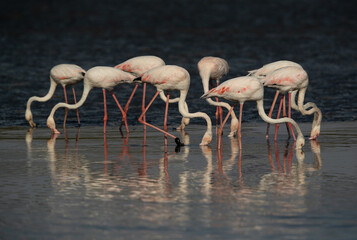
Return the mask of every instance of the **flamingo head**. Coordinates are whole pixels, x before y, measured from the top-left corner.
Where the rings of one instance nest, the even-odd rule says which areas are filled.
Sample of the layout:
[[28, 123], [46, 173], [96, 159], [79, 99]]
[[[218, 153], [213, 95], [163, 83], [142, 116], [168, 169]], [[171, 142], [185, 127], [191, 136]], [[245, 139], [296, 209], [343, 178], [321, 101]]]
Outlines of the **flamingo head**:
[[238, 125], [239, 123], [237, 118], [232, 119], [234, 118], [232, 118], [231, 123], [231, 131], [229, 135], [227, 136], [230, 137], [234, 137], [236, 133], [238, 130]]
[[25, 118], [29, 123], [31, 127], [32, 128], [36, 127], [36, 125], [33, 121], [33, 118], [32, 113], [28, 108], [25, 113]]
[[200, 144], [202, 146], [208, 145], [212, 140], [212, 133], [208, 132], [207, 131], [204, 135]]
[[51, 129], [52, 132], [56, 134], [61, 133], [56, 129], [56, 125], [53, 117], [49, 116], [47, 120], [47, 127]]
[[319, 136], [320, 132], [320, 125], [317, 125], [312, 128], [309, 140], [313, 140], [317, 138]]
[[305, 154], [303, 150], [301, 149], [296, 149], [296, 156], [298, 163], [299, 163], [303, 162], [305, 158]]
[[303, 136], [299, 136], [296, 141], [296, 149], [299, 150], [297, 149], [302, 149], [302, 148], [305, 144], [305, 140]]

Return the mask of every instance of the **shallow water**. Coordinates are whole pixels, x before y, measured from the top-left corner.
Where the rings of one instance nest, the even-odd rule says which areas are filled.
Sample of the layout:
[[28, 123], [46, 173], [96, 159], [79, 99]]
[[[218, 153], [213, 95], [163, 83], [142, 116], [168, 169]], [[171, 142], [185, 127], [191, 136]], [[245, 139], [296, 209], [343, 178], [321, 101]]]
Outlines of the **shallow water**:
[[[356, 186], [356, 172], [357, 134], [354, 122], [336, 123], [324, 123], [324, 132], [318, 141], [308, 142], [302, 151], [295, 151], [293, 142], [286, 140], [285, 128], [278, 133], [282, 140], [266, 142], [264, 136], [265, 124], [243, 124], [242, 151], [239, 151], [236, 139], [223, 138], [223, 148], [221, 152], [215, 147], [215, 138], [209, 147], [198, 146], [205, 127], [198, 125], [189, 125], [184, 133], [175, 132], [187, 145], [175, 150], [175, 144], [170, 138], [165, 150], [163, 136], [151, 130], [147, 130], [146, 145], [143, 145], [143, 127], [130, 126], [131, 134], [127, 137], [121, 136], [116, 128], [109, 128], [107, 136], [103, 136], [101, 127], [69, 128], [56, 138], [50, 138], [48, 129], [41, 128], [30, 131], [23, 127], [1, 128], [0, 141], [0, 180], [0, 239], [118, 239], [218, 239], [256, 238], [265, 239], [354, 239], [357, 232]], [[302, 131], [307, 132], [311, 124], [302, 124]]]

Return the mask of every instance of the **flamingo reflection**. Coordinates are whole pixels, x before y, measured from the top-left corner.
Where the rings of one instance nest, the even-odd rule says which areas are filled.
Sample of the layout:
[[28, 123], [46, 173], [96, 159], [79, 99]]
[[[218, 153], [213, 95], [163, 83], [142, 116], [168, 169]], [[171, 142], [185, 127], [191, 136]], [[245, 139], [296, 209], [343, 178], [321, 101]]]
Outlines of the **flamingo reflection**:
[[322, 164], [320, 150], [320, 145], [316, 140], [310, 141], [312, 151], [314, 155], [314, 164], [305, 163], [305, 153], [301, 149], [295, 151], [296, 163], [292, 161], [294, 153], [294, 143], [289, 147], [289, 141], [287, 141], [284, 147], [283, 156], [283, 160], [282, 165], [280, 159], [280, 152], [278, 144], [275, 140], [274, 144], [275, 156], [275, 162], [273, 159], [271, 146], [269, 140], [267, 140], [268, 153], [268, 157], [272, 172], [267, 174], [261, 177], [260, 184], [260, 189], [265, 190], [273, 188], [275, 192], [276, 191], [291, 194], [297, 194], [303, 195], [307, 192], [304, 186], [306, 179], [306, 172], [315, 171], [320, 169]]

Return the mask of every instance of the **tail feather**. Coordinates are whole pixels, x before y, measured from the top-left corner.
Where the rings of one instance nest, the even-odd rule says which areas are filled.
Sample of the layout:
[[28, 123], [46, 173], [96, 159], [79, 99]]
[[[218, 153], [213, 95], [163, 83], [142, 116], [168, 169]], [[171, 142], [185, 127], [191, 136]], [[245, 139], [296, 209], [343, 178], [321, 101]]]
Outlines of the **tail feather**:
[[142, 78], [140, 77], [138, 77], [134, 79], [133, 78], [133, 82], [138, 84], [142, 83]]
[[207, 96], [210, 95], [215, 89], [216, 91], [216, 88], [212, 88], [212, 89], [202, 95], [200, 98], [209, 98], [213, 96]]

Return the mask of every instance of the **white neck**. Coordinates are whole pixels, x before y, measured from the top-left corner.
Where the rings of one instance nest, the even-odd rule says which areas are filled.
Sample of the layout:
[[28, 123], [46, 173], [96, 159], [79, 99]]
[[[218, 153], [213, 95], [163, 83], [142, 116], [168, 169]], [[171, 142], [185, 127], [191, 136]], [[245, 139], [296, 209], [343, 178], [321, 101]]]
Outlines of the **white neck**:
[[[204, 73], [200, 73], [202, 80], [203, 87], [204, 89], [204, 93], [206, 93], [209, 91], [209, 87], [210, 73], [208, 72], [202, 72]], [[206, 101], [211, 105], [215, 106], [224, 107], [229, 111], [231, 107], [228, 103], [224, 102], [218, 102], [214, 101], [210, 98], [206, 98]], [[237, 119], [237, 118], [234, 112], [232, 110], [231, 117], [232, 115], [232, 119]]]
[[57, 86], [57, 84], [50, 76], [50, 88], [48, 92], [45, 96], [41, 97], [34, 96], [29, 98], [29, 101], [28, 99], [27, 104], [26, 111], [30, 111], [31, 113], [31, 105], [33, 101], [44, 102], [48, 101], [53, 95]]
[[287, 122], [292, 124], [295, 128], [298, 134], [298, 138], [303, 138], [303, 134], [302, 134], [301, 130], [298, 125], [293, 119], [285, 117], [283, 118], [277, 119], [273, 119], [267, 116], [264, 110], [263, 104], [263, 100], [258, 100], [257, 102], [257, 106], [258, 112], [261, 118], [266, 122], [272, 124], [276, 124], [283, 123]]
[[193, 118], [200, 117], [205, 119], [206, 120], [207, 128], [206, 132], [212, 134], [212, 124], [211, 120], [207, 114], [202, 112], [190, 113], [189, 113], [185, 107], [185, 101], [187, 94], [187, 90], [181, 90], [180, 92], [179, 107], [179, 111], [183, 117], [188, 118]]
[[82, 96], [80, 100], [75, 104], [73, 104], [59, 103], [54, 106], [49, 116], [53, 118], [53, 117], [55, 113], [58, 108], [65, 107], [69, 109], [76, 109], [83, 105], [89, 93], [92, 88], [92, 86], [88, 84], [87, 80], [85, 78], [84, 81], [84, 86]]
[[[165, 95], [163, 91], [162, 90], [159, 94], [161, 99], [165, 102], [167, 101], [167, 97]], [[169, 103], [174, 103], [179, 102], [179, 97], [173, 99], [169, 99]]]

